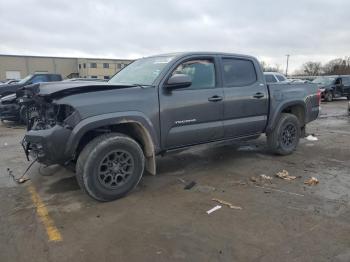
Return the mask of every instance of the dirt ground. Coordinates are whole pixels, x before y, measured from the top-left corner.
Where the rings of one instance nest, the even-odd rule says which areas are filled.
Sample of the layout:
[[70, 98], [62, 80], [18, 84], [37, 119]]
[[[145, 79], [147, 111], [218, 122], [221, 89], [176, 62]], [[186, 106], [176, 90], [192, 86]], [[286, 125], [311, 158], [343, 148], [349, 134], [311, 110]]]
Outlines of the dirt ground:
[[[298, 150], [290, 156], [280, 157], [269, 154], [265, 145], [265, 136], [256, 141], [233, 145], [201, 146], [158, 158], [158, 176], [144, 176], [137, 188], [125, 198], [109, 203], [99, 203], [89, 198], [79, 189], [73, 173], [59, 166], [45, 167], [35, 164], [28, 174], [32, 180], [17, 186], [8, 175], [6, 169], [10, 168], [16, 176], [20, 175], [28, 165], [19, 143], [25, 131], [22, 127], [17, 127], [8, 123], [0, 125], [0, 261], [24, 261], [28, 262], [53, 261], [288, 261], [350, 261], [350, 119], [346, 116], [347, 100], [341, 100], [322, 104], [322, 116], [307, 127], [307, 131], [318, 137], [318, 141], [301, 140]], [[46, 225], [40, 217], [40, 208], [46, 209], [52, 225], [56, 227], [62, 237], [61, 241], [49, 241]], [[211, 198], [219, 198], [242, 208], [242, 210], [231, 209], [225, 206], [209, 215], [205, 212], [217, 205]], [[275, 173], [284, 169], [297, 178], [291, 182], [277, 178]], [[263, 174], [273, 177], [272, 181], [250, 181], [252, 176], [258, 177]], [[319, 184], [314, 186], [304, 185], [304, 181], [313, 176], [319, 180]], [[195, 181], [196, 185], [190, 190], [185, 190], [180, 178], [187, 182]], [[41, 207], [33, 199], [31, 188], [35, 190], [43, 203]]]

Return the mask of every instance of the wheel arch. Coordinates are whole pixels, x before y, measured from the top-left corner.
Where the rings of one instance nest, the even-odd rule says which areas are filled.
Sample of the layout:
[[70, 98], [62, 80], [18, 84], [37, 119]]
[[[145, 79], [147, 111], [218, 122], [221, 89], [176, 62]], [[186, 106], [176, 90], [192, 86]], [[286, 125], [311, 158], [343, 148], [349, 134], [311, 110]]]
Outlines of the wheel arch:
[[67, 145], [69, 145], [66, 151], [66, 154], [70, 155], [72, 159], [76, 159], [79, 155], [82, 149], [94, 138], [102, 134], [112, 132], [118, 132], [129, 136], [139, 143], [145, 155], [146, 161], [146, 170], [150, 173], [154, 175], [156, 174], [156, 160], [155, 155], [159, 148], [157, 137], [152, 124], [146, 118], [134, 115], [129, 117], [122, 116], [106, 117], [99, 116], [92, 119], [85, 119], [74, 128], [71, 135], [68, 140]]
[[275, 113], [274, 113], [268, 126], [266, 130], [266, 132], [268, 132], [272, 131], [275, 127], [282, 113], [289, 113], [294, 115], [298, 118], [300, 125], [303, 129], [306, 123], [307, 111], [305, 103], [302, 101], [290, 101], [286, 103], [284, 103], [277, 108], [275, 109]]

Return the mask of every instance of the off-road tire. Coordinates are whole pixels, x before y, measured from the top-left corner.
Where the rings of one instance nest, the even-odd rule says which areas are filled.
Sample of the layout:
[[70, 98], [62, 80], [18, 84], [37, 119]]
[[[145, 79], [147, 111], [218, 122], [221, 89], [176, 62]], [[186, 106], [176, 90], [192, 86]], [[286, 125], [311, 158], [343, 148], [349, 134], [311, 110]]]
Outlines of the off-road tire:
[[[282, 155], [287, 155], [292, 153], [296, 148], [299, 142], [301, 131], [300, 124], [298, 119], [295, 115], [287, 113], [282, 113], [273, 131], [267, 133], [267, 143], [271, 152], [275, 154]], [[292, 137], [288, 137], [288, 132], [292, 134], [291, 130], [295, 131]], [[289, 145], [286, 145], [286, 135], [287, 139], [290, 143]], [[290, 138], [293, 141], [289, 141]]]
[[[131, 138], [121, 133], [107, 133], [109, 134], [104, 134], [95, 138], [87, 144], [79, 155], [76, 166], [76, 175], [78, 183], [82, 190], [95, 200], [102, 201], [112, 201], [125, 196], [129, 192], [136, 187], [140, 180], [144, 171], [145, 160], [143, 152], [139, 144]], [[102, 162], [112, 154], [119, 151], [126, 152], [132, 159], [133, 166], [132, 173], [128, 177], [124, 184], [115, 188], [106, 188], [107, 184], [103, 181], [101, 182], [100, 174]]]

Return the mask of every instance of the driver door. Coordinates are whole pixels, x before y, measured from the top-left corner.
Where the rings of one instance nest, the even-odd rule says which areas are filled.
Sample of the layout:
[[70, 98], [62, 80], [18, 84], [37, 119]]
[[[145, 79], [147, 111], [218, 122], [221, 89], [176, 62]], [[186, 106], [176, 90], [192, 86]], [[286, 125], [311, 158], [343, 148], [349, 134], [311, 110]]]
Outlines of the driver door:
[[192, 84], [188, 87], [174, 90], [169, 90], [165, 87], [160, 88], [160, 111], [161, 133], [161, 141], [164, 148], [169, 149], [218, 140], [223, 138], [223, 96], [223, 90], [218, 83], [217, 70], [216, 62], [214, 57], [196, 57], [189, 59], [185, 59], [178, 63], [175, 67], [169, 74], [167, 79], [174, 74], [186, 74], [190, 76], [192, 80]]

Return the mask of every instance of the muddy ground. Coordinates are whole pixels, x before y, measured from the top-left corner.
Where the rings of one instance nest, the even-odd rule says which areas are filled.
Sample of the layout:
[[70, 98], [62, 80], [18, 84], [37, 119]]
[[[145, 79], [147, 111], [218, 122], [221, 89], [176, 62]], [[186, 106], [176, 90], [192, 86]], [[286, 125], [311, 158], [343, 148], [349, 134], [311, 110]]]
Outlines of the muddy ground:
[[[25, 130], [8, 123], [0, 125], [0, 261], [145, 261], [350, 261], [350, 121], [346, 115], [347, 101], [341, 100], [322, 104], [322, 115], [318, 120], [309, 125], [307, 131], [316, 135], [320, 140], [312, 142], [302, 138], [297, 151], [293, 155], [280, 157], [269, 154], [265, 146], [265, 138], [238, 146], [230, 145], [201, 146], [158, 159], [158, 176], [144, 176], [136, 190], [124, 199], [108, 203], [99, 203], [86, 196], [78, 187], [73, 173], [57, 166], [45, 168], [35, 164], [29, 173], [31, 180], [18, 186], [8, 177], [6, 169], [11, 168], [17, 177], [23, 172], [28, 164], [25, 159], [19, 142]], [[30, 186], [34, 186], [62, 237], [62, 241], [50, 242], [44, 225], [40, 219], [29, 190]], [[216, 205], [212, 198], [223, 199], [243, 208], [241, 210], [231, 209], [225, 206], [209, 215], [205, 212]], [[293, 181], [286, 181], [273, 176], [284, 169], [297, 178]], [[258, 177], [262, 174], [274, 177], [272, 181], [250, 181], [251, 176]], [[319, 180], [319, 184], [314, 186], [304, 185], [304, 181], [313, 176]], [[184, 190], [184, 186], [179, 177], [187, 182], [195, 181], [196, 185], [190, 190]]]

